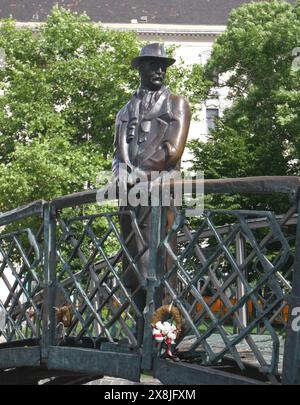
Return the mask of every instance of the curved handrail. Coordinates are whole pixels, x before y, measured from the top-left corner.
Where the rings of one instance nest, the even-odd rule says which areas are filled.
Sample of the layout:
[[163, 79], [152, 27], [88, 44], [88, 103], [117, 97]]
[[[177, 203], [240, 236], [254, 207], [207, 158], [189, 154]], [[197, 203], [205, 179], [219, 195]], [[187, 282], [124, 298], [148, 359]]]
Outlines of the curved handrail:
[[[226, 194], [253, 193], [264, 194], [279, 193], [288, 194], [293, 200], [297, 196], [300, 185], [300, 178], [296, 176], [259, 176], [255, 177], [232, 178], [220, 179], [204, 179], [204, 193], [209, 194], [222, 193]], [[104, 194], [110, 185], [102, 189], [97, 189], [74, 193], [56, 198], [51, 201], [51, 204], [54, 209], [60, 209], [97, 202], [97, 195], [100, 191]], [[32, 215], [41, 215], [43, 211], [43, 207], [48, 202], [43, 200], [39, 200], [7, 212], [0, 215], [0, 227], [14, 221], [19, 220]], [[189, 188], [192, 192], [196, 192], [198, 186], [202, 184], [202, 180], [174, 180], [170, 187], [171, 191], [175, 187], [182, 187], [185, 193], [185, 186], [190, 186]]]
[[38, 200], [33, 202], [26, 205], [21, 206], [9, 211], [4, 213], [0, 215], [0, 226], [2, 226], [14, 221], [15, 221], [34, 215], [42, 215], [43, 211], [43, 206], [45, 205], [46, 201], [42, 200]]
[[[260, 193], [265, 194], [278, 193], [289, 194], [292, 198], [296, 196], [300, 186], [300, 178], [295, 176], [259, 176], [255, 177], [232, 178], [220, 179], [204, 179], [204, 193], [208, 194], [221, 193], [228, 193], [232, 194], [241, 193]], [[96, 202], [97, 194], [100, 190], [97, 190], [75, 193], [57, 198], [53, 199], [52, 202], [53, 206], [58, 209], [84, 204]], [[187, 187], [185, 186], [190, 186], [188, 191], [197, 192], [197, 186], [203, 184], [203, 180], [188, 180], [184, 179], [182, 180], [174, 180], [170, 185], [171, 192], [176, 187], [183, 187], [183, 194]], [[102, 194], [111, 186], [109, 184], [107, 188], [101, 189]]]

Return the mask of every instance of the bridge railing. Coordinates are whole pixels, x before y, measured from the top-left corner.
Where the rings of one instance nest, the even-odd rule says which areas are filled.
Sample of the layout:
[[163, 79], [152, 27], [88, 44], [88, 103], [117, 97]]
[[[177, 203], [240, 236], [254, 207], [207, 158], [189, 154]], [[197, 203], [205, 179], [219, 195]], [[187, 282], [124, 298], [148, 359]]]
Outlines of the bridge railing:
[[[154, 303], [157, 290], [163, 288], [170, 304], [175, 305], [180, 312], [185, 328], [176, 343], [177, 354], [184, 365], [187, 359], [218, 373], [225, 363], [234, 374], [239, 368], [241, 376], [253, 369], [259, 370], [258, 377], [261, 381], [299, 383], [297, 357], [298, 332], [292, 328], [293, 309], [300, 303], [298, 205], [299, 177], [260, 177], [239, 179], [205, 180], [205, 194], [224, 193], [281, 193], [289, 195], [291, 207], [284, 215], [276, 215], [270, 211], [224, 210], [206, 210], [200, 217], [187, 218], [184, 210], [175, 209], [175, 221], [170, 231], [165, 232], [166, 207], [159, 206], [146, 210], [143, 218], [137, 217], [134, 209], [120, 211], [116, 208], [105, 208], [97, 205], [97, 190], [84, 192], [58, 198], [50, 202], [38, 201], [0, 216], [0, 227], [4, 227], [0, 239], [0, 292], [0, 362], [5, 349], [23, 345], [41, 347], [41, 359], [52, 368], [66, 368], [66, 361], [55, 348], [80, 348], [115, 354], [116, 359], [121, 360], [115, 353], [135, 353], [133, 364], [124, 364], [123, 373], [113, 361], [98, 365], [97, 373], [136, 378], [141, 370], [153, 370], [163, 381], [163, 365], [158, 357], [152, 336], [151, 320], [156, 309]], [[149, 247], [140, 231], [141, 224], [149, 215], [151, 224], [151, 237]], [[148, 274], [144, 277], [139, 271], [139, 260], [148, 248], [150, 256]], [[134, 228], [124, 241], [120, 229], [120, 220], [130, 221]], [[131, 271], [139, 281], [135, 290], [128, 289], [126, 274]], [[145, 290], [147, 291], [146, 306], [143, 312], [136, 304], [136, 298]], [[69, 367], [80, 370], [82, 358], [76, 362], [69, 361]], [[137, 244], [135, 254], [128, 247], [132, 243]], [[174, 275], [178, 281], [174, 287]], [[19, 365], [15, 357], [13, 364]], [[88, 364], [82, 369], [88, 371]]]
[[[0, 335], [0, 342], [8, 345], [12, 342], [17, 341], [27, 342], [27, 344], [37, 344], [40, 340], [43, 334], [42, 329], [42, 322], [43, 302], [36, 299], [37, 295], [44, 289], [44, 274], [43, 270], [44, 262], [44, 228], [43, 213], [44, 201], [36, 201], [36, 202], [1, 215], [0, 218], [0, 225], [3, 230], [0, 236], [0, 292], [1, 296], [0, 303]], [[32, 219], [35, 223], [33, 227], [27, 220], [28, 218]]]

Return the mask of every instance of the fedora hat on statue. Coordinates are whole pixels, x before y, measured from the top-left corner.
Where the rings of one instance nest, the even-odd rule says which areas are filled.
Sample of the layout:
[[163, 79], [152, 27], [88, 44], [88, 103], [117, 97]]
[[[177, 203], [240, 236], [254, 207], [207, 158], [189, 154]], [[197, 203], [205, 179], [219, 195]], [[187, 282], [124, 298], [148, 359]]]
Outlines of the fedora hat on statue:
[[140, 63], [143, 59], [157, 59], [164, 60], [166, 64], [166, 66], [170, 66], [175, 63], [175, 59], [168, 57], [165, 51], [163, 44], [159, 43], [153, 43], [148, 45], [147, 45], [141, 49], [140, 54], [138, 57], [133, 58], [132, 63], [131, 63], [134, 68], [138, 68]]

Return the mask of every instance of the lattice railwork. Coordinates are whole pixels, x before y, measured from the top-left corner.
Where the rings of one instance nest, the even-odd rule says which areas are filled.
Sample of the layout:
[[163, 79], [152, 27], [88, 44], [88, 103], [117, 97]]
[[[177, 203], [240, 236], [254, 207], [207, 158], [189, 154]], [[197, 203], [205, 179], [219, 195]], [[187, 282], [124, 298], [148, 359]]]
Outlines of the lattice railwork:
[[35, 233], [33, 229], [28, 228], [5, 234], [0, 235], [0, 289], [1, 293], [0, 302], [0, 343], [9, 343], [20, 340], [34, 339], [36, 341], [40, 339], [42, 331], [41, 328], [41, 323], [43, 307], [43, 298], [42, 294], [43, 284], [43, 263], [42, 236], [43, 226]]
[[[137, 347], [141, 345], [143, 330], [143, 316], [135, 303], [135, 298], [145, 286], [146, 282], [138, 270], [138, 261], [147, 248], [139, 230], [139, 226], [133, 211], [125, 211], [121, 213], [112, 213], [83, 216], [66, 219], [62, 217], [58, 217], [57, 256], [57, 295], [60, 305], [70, 305], [72, 314], [72, 321], [58, 338], [61, 345], [67, 344], [70, 339], [79, 345], [85, 338], [94, 342], [95, 347], [104, 340], [111, 342], [124, 341], [132, 347]], [[134, 229], [124, 242], [120, 230], [120, 216], [131, 216]], [[133, 292], [128, 288], [126, 282], [126, 276], [129, 272], [134, 273], [138, 280], [138, 286]], [[141, 248], [133, 258], [127, 247], [133, 238], [140, 238], [140, 244]]]
[[[252, 211], [228, 211], [222, 210], [206, 211], [195, 230], [184, 217], [184, 213], [178, 214], [172, 230], [163, 242], [166, 254], [172, 260], [173, 264], [162, 281], [172, 300], [180, 310], [185, 320], [185, 332], [178, 344], [178, 349], [185, 352], [185, 356], [200, 356], [203, 365], [215, 365], [227, 358], [232, 358], [241, 370], [245, 369], [245, 353], [251, 353], [252, 362], [274, 383], [278, 381], [276, 376], [279, 372], [282, 339], [279, 335], [283, 327], [277, 323], [286, 305], [286, 295], [290, 290], [290, 278], [293, 262], [293, 238], [285, 235], [283, 230], [295, 211], [295, 206], [278, 222], [272, 212]], [[177, 253], [173, 250], [170, 241], [174, 234], [178, 235]], [[177, 290], [173, 289], [171, 280], [177, 272]], [[271, 351], [266, 353], [264, 344], [266, 340]], [[217, 226], [221, 222], [233, 225]]]

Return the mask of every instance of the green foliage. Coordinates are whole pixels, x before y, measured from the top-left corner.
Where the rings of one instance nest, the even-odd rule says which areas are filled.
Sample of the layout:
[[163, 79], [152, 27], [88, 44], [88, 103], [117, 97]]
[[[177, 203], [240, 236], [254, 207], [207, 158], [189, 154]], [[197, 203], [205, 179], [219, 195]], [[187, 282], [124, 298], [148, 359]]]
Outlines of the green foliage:
[[5, 69], [0, 70], [0, 85], [5, 94], [0, 97], [0, 182], [2, 189], [0, 200], [0, 211], [4, 211], [40, 198], [49, 199], [60, 195], [82, 190], [88, 186], [95, 187], [97, 174], [102, 170], [109, 170], [115, 117], [117, 112], [137, 86], [138, 80], [137, 72], [130, 68], [130, 59], [139, 52], [140, 44], [134, 34], [109, 31], [91, 22], [86, 15], [77, 15], [63, 9], [54, 8], [46, 23], [39, 31], [34, 33], [29, 29], [17, 29], [13, 21], [3, 21], [0, 28], [0, 48], [4, 49], [6, 56], [6, 64]]
[[[110, 169], [115, 120], [117, 112], [129, 99], [139, 84], [138, 72], [130, 66], [132, 58], [137, 55], [143, 45], [134, 33], [109, 30], [91, 22], [88, 16], [70, 12], [62, 8], [54, 7], [46, 23], [37, 33], [25, 28], [17, 29], [14, 22], [10, 20], [2, 20], [0, 27], [0, 48], [4, 49], [6, 56], [6, 69], [0, 69], [0, 89], [5, 93], [0, 98], [0, 182], [2, 189], [0, 197], [0, 212], [8, 210], [40, 198], [46, 199], [97, 186], [96, 179], [99, 172]], [[202, 69], [198, 67], [183, 67], [183, 63], [178, 63], [168, 71], [168, 83], [173, 90], [188, 97], [192, 95], [192, 80], [201, 87]], [[174, 53], [175, 47], [170, 47], [166, 50], [170, 55]]]
[[[193, 141], [190, 145], [195, 155], [195, 168], [204, 170], [206, 178], [216, 178], [271, 175], [299, 175], [300, 169], [299, 155], [300, 149], [299, 131], [300, 127], [299, 111], [300, 107], [300, 72], [298, 64], [292, 69], [297, 61], [292, 51], [300, 45], [300, 1], [295, 6], [283, 1], [255, 2], [243, 5], [231, 13], [228, 23], [227, 31], [218, 38], [214, 46], [211, 58], [205, 68], [205, 74], [209, 80], [215, 72], [225, 75], [226, 80], [224, 85], [229, 87], [232, 106], [226, 110], [224, 115], [218, 122], [207, 143]], [[278, 210], [283, 208], [284, 203], [279, 204], [279, 198], [265, 198], [244, 198], [238, 197], [228, 203], [235, 205], [253, 207], [260, 205]]]
[[68, 140], [61, 136], [53, 136], [52, 138], [34, 139], [30, 144], [26, 145], [19, 144], [11, 154], [12, 161], [7, 163], [2, 163], [0, 169], [1, 189], [0, 210], [3, 211], [24, 204], [24, 196], [28, 202], [40, 199], [50, 200], [52, 197], [71, 193], [89, 180], [96, 185], [96, 178], [98, 170], [105, 169], [105, 163], [95, 145], [90, 142], [79, 145], [74, 145]]
[[[199, 103], [204, 100], [208, 93], [211, 82], [208, 78], [205, 77], [205, 72], [203, 66], [198, 64], [189, 65], [185, 65], [183, 59], [181, 59], [167, 71], [167, 81], [170, 88], [175, 94], [178, 94], [187, 98], [191, 106], [191, 110], [194, 118], [197, 119], [197, 114], [199, 111]], [[174, 52], [175, 50], [174, 46], [169, 49]]]
[[[11, 22], [4, 23], [1, 28], [1, 38], [0, 45], [6, 52], [6, 69], [2, 71], [2, 82], [7, 90], [4, 97], [1, 101], [4, 127], [14, 139], [25, 142], [27, 138], [56, 134], [71, 135], [73, 143], [79, 143], [90, 139], [95, 143], [100, 145], [105, 153], [110, 149], [115, 116], [120, 106], [124, 104], [137, 84], [137, 74], [130, 66], [130, 60], [138, 52], [139, 44], [134, 34], [109, 31], [91, 23], [87, 16], [73, 14], [62, 9], [54, 8], [45, 25], [35, 34], [26, 29], [17, 30]], [[4, 113], [9, 109], [10, 113]]]

